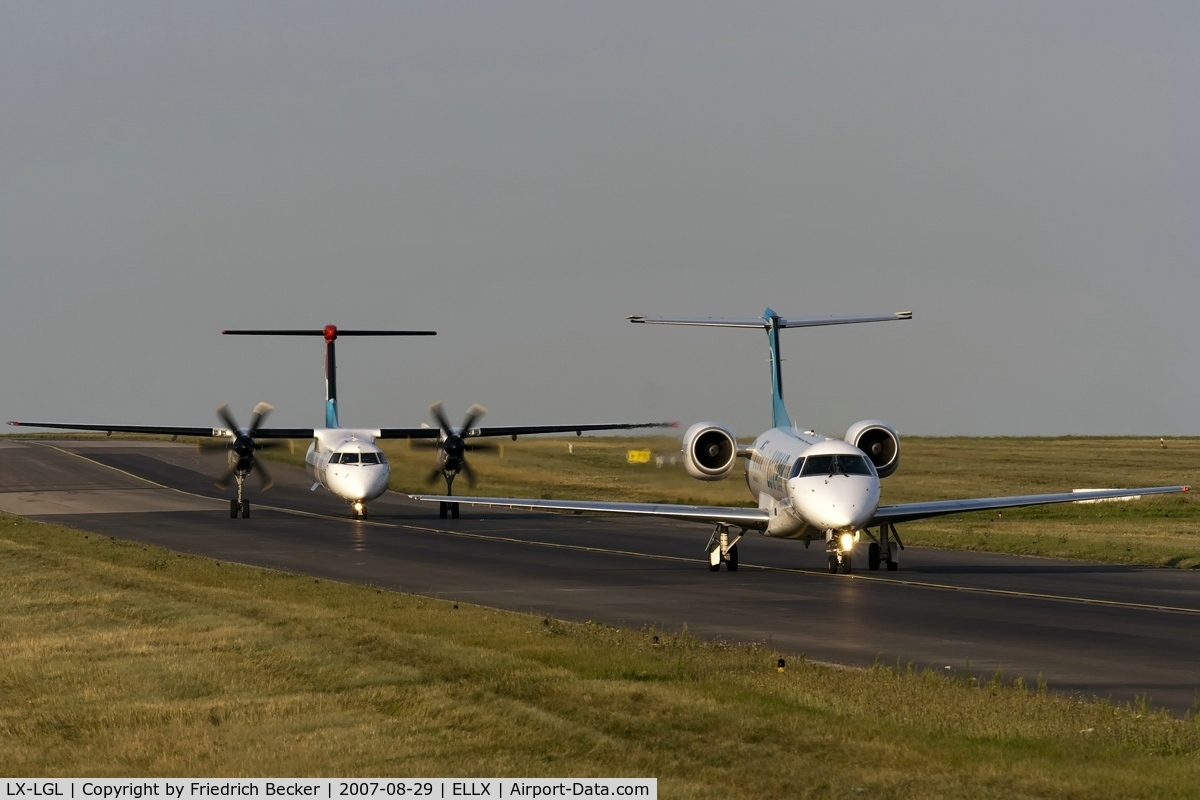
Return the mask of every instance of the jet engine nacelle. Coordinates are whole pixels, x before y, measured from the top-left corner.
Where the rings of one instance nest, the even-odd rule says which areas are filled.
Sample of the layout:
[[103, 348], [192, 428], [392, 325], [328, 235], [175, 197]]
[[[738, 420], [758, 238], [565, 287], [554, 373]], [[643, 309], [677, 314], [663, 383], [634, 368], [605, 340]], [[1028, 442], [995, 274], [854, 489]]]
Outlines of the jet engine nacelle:
[[730, 475], [737, 461], [738, 445], [732, 432], [721, 424], [710, 422], [701, 422], [693, 425], [688, 429], [683, 438], [682, 449], [685, 468], [691, 476], [700, 480], [711, 481], [724, 479]]
[[880, 478], [884, 478], [894, 473], [898, 466], [900, 450], [899, 437], [895, 430], [885, 422], [878, 420], [863, 420], [853, 424], [846, 433], [845, 440], [864, 452], [875, 466]]

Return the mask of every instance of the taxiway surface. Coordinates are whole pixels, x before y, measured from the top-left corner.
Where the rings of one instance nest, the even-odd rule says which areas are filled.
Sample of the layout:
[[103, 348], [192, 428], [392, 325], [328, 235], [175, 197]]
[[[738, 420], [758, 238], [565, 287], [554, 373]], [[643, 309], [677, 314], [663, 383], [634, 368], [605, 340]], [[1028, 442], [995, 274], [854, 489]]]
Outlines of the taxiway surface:
[[987, 680], [997, 671], [1032, 682], [1042, 677], [1054, 691], [1127, 700], [1145, 697], [1178, 713], [1192, 709], [1200, 684], [1200, 575], [1192, 571], [1124, 567], [1085, 562], [910, 548], [903, 553], [900, 571], [829, 575], [823, 549], [749, 534], [741, 543], [741, 570], [711, 574], [703, 550], [709, 534], [706, 526], [679, 522], [464, 508], [460, 520], [439, 520], [436, 507], [391, 493], [371, 504], [369, 522], [350, 521], [344, 504], [322, 490], [313, 493], [302, 469], [271, 463], [275, 487], [264, 495], [248, 480], [252, 517], [230, 519], [228, 495], [212, 486], [220, 465], [188, 446], [163, 442], [100, 440], [0, 440], [0, 511], [214, 558], [567, 619], [678, 631], [729, 642], [760, 642], [814, 659], [858, 666], [879, 662], [969, 672]]

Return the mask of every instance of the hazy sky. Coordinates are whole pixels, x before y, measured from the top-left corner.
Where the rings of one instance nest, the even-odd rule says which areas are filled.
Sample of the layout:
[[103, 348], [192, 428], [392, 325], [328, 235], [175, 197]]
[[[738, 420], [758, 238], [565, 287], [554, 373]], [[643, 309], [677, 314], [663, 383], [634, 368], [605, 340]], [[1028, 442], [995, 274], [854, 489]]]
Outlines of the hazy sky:
[[0, 418], [208, 426], [222, 401], [244, 420], [258, 399], [275, 404], [274, 425], [321, 425], [323, 388], [321, 340], [222, 338], [223, 327], [400, 327], [438, 329], [437, 338], [339, 341], [342, 424], [368, 426], [419, 425], [436, 399], [457, 419], [473, 401], [489, 407], [491, 424], [714, 419], [755, 435], [770, 421], [766, 337], [754, 332], [630, 326], [627, 314], [756, 316], [769, 304], [784, 316], [914, 311], [912, 322], [784, 332], [785, 394], [794, 420], [838, 436], [857, 418], [884, 418], [906, 434], [1200, 434], [1200, 260], [1200, 4], [1137, 2], [674, 3], [632, 2], [10, 2], [0, 6], [0, 333]]

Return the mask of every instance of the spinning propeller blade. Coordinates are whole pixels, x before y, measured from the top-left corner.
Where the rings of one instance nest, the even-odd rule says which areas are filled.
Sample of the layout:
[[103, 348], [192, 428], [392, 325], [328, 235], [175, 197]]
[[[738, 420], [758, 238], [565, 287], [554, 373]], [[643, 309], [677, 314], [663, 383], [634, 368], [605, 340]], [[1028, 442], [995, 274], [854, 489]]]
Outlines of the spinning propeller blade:
[[452, 427], [444, 412], [441, 402], [437, 402], [430, 407], [431, 413], [441, 432], [438, 444], [439, 452], [439, 462], [428, 478], [428, 482], [433, 482], [439, 474], [445, 478], [447, 485], [447, 494], [451, 493], [453, 480], [458, 473], [463, 473], [471, 486], [475, 486], [477, 481], [476, 474], [467, 461], [466, 453], [469, 448], [466, 442], [476, 422], [486, 413], [486, 409], [478, 404], [474, 404], [469, 408], [461, 426], [457, 428]]
[[254, 436], [273, 407], [269, 403], [259, 402], [253, 410], [249, 427], [244, 430], [240, 427], [226, 404], [220, 405], [216, 410], [216, 414], [230, 432], [230, 439], [222, 446], [230, 456], [230, 467], [217, 481], [217, 486], [223, 489], [228, 487], [231, 480], [239, 475], [244, 476], [256, 470], [263, 490], [273, 485], [273, 480], [265, 466], [256, 459], [255, 452], [265, 446], [255, 442]]

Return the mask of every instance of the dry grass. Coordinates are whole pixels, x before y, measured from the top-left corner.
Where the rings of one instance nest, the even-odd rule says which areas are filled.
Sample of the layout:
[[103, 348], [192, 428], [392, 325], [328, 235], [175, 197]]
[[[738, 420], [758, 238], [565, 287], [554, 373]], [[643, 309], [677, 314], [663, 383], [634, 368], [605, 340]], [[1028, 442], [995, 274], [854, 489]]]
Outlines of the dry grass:
[[656, 776], [664, 797], [1120, 797], [1189, 797], [1200, 783], [1200, 731], [1195, 720], [1056, 697], [1029, 687], [954, 683], [941, 676], [886, 669], [859, 671], [829, 668], [793, 659], [782, 675], [775, 670], [776, 653], [760, 647], [705, 644], [689, 637], [566, 623], [242, 567], [0, 516], [0, 772], [8, 776], [129, 775]]

